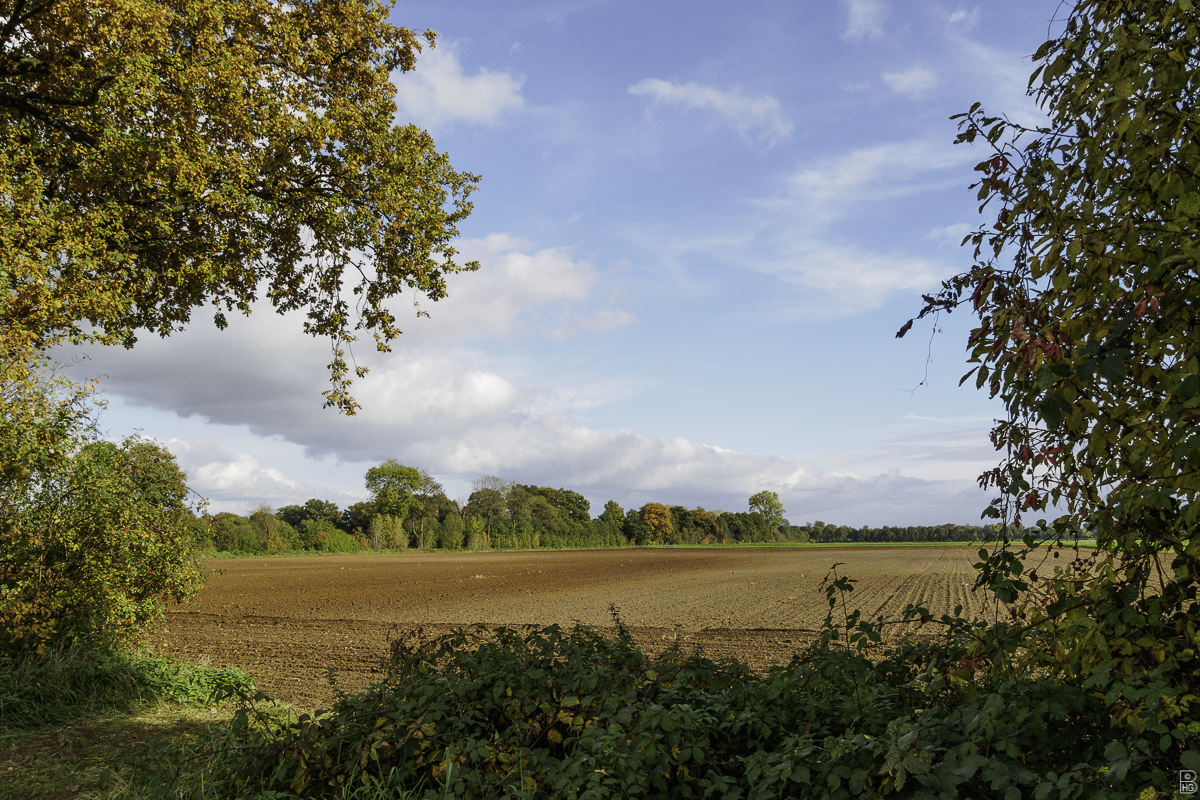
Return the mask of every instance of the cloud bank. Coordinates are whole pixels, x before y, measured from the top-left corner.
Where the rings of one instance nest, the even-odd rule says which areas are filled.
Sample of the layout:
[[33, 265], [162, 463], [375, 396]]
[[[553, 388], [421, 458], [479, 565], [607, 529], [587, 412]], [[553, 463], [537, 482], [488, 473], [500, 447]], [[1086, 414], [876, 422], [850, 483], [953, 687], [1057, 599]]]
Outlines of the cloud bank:
[[[579, 490], [599, 508], [609, 498], [633, 508], [650, 501], [743, 511], [749, 496], [764, 489], [780, 492], [795, 521], [825, 517], [856, 524], [881, 524], [901, 519], [933, 523], [973, 516], [984, 500], [967, 475], [926, 480], [868, 463], [819, 466], [793, 458], [740, 452], [683, 438], [657, 438], [628, 430], [589, 426], [571, 416], [576, 411], [638, 390], [604, 383], [561, 390], [526, 387], [458, 345], [477, 336], [554, 336], [595, 315], [590, 296], [595, 278], [590, 266], [558, 250], [524, 252], [518, 240], [496, 235], [469, 244], [486, 259], [481, 277], [492, 276], [473, 293], [465, 290], [433, 309], [434, 317], [412, 326], [423, 334], [402, 340], [395, 354], [371, 357], [371, 373], [355, 385], [363, 409], [351, 419], [320, 408], [328, 344], [302, 335], [299, 316], [264, 313], [232, 320], [227, 332], [200, 325], [166, 339], [144, 339], [135, 350], [93, 348], [85, 373], [107, 375], [102, 387], [131, 405], [248, 429], [252, 436], [295, 443], [307, 458], [368, 466], [393, 457], [464, 485], [479, 474], [499, 474], [509, 480]], [[222, 450], [209, 440], [166, 440], [188, 473], [195, 489], [212, 500], [211, 510], [243, 511], [263, 501], [276, 507], [317, 497], [348, 505], [362, 497], [359, 485], [334, 488], [298, 479], [286, 462], [268, 465], [247, 452]]]

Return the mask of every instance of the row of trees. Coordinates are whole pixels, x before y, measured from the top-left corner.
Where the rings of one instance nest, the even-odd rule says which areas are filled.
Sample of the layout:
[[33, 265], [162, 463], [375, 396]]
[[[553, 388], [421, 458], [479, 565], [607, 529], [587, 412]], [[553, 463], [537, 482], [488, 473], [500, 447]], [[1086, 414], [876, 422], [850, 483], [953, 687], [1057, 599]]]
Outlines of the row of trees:
[[213, 516], [208, 527], [197, 528], [203, 548], [235, 552], [279, 552], [297, 550], [344, 552], [365, 549], [530, 549], [667, 544], [893, 542], [976, 542], [999, 533], [979, 526], [951, 525], [871, 528], [830, 525], [820, 521], [792, 526], [776, 493], [763, 491], [750, 498], [747, 513], [651, 503], [626, 510], [610, 499], [596, 519], [591, 517], [589, 500], [573, 490], [507, 482], [493, 475], [479, 478], [466, 502], [452, 500], [429, 473], [389, 460], [367, 472], [367, 486], [373, 498], [342, 509], [327, 500], [315, 499], [276, 510], [261, 505], [245, 517], [226, 513]]

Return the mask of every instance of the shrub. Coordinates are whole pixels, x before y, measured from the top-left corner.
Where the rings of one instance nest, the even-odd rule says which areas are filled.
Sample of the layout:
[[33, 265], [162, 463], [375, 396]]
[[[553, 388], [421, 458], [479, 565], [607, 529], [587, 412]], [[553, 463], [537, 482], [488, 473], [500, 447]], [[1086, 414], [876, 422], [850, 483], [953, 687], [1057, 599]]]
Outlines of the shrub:
[[[358, 695], [340, 697], [329, 712], [284, 725], [250, 726], [253, 710], [242, 712], [243, 746], [258, 755], [219, 758], [212, 779], [229, 795], [268, 791], [304, 797], [329, 797], [340, 787], [386, 783], [395, 793], [421, 797], [687, 798], [736, 797], [1035, 796], [1044, 800], [1074, 797], [1123, 798], [1170, 785], [1175, 767], [1200, 762], [1194, 754], [1166, 753], [1131, 727], [1111, 725], [1104, 699], [1082, 689], [1031, 676], [962, 678], [938, 659], [946, 647], [907, 642], [868, 658], [867, 645], [881, 627], [854, 622], [839, 630], [827, 619], [824, 636], [789, 664], [760, 675], [733, 661], [715, 661], [674, 649], [652, 658], [640, 651], [619, 621], [613, 639], [585, 626], [462, 631], [430, 641], [417, 637], [394, 644], [388, 679]], [[942, 621], [960, 632], [972, 625], [949, 616]]]
[[[163, 602], [187, 599], [199, 589], [203, 578], [193, 556], [190, 520], [178, 504], [183, 480], [171, 454], [154, 443], [132, 437], [119, 444], [91, 441], [66, 459], [37, 473], [24, 489], [19, 505], [0, 521], [0, 565], [0, 653], [26, 654], [80, 643], [102, 649], [127, 649], [135, 646], [163, 613]], [[162, 468], [147, 469], [152, 459]]]
[[298, 530], [298, 539], [300, 546], [306, 549], [319, 551], [326, 550], [329, 537], [340, 530], [330, 520], [310, 518], [300, 522]]
[[344, 532], [339, 530], [335, 530], [330, 533], [324, 543], [324, 550], [333, 553], [357, 553], [360, 549], [360, 544], [357, 540]]

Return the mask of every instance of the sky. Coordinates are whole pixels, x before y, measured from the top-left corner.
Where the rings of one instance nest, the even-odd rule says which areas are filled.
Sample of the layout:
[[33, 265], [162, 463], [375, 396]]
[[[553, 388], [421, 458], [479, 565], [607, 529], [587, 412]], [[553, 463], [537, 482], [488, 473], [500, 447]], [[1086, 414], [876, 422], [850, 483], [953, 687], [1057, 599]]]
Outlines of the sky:
[[322, 407], [330, 344], [304, 335], [297, 315], [276, 315], [265, 303], [221, 332], [201, 317], [168, 340], [144, 336], [133, 350], [94, 347], [61, 353], [77, 376], [100, 376], [107, 404], [99, 423], [109, 438], [138, 433], [166, 444], [214, 513], [324, 499], [344, 506], [366, 499], [364, 472], [387, 458], [430, 471], [459, 500], [481, 475], [581, 492], [598, 515], [609, 498], [628, 508], [652, 502], [743, 512], [756, 491], [776, 491], [794, 525], [818, 520], [840, 525], [977, 524], [990, 496], [975, 479], [999, 461], [987, 433], [1003, 407], [959, 379], [967, 370], [965, 346], [972, 319], [965, 309], [895, 339], [895, 331], [921, 309], [920, 297], [972, 263], [961, 238], [983, 221], [970, 185], [983, 149], [954, 143], [956, 114], [976, 103], [1030, 125], [1039, 121], [1038, 106], [1025, 95], [1033, 51], [1053, 33], [1058, 1], [959, 4], [921, 0], [683, 2], [431, 0], [396, 4], [393, 23], [440, 34], [410, 73], [396, 75], [397, 122], [426, 128], [455, 168], [482, 176], [456, 247], [481, 269], [451, 276], [446, 300], [421, 305], [429, 317], [416, 318], [409, 295], [392, 303], [404, 333], [387, 356], [360, 342], [353, 356], [371, 372], [353, 386], [363, 410], [351, 418]]

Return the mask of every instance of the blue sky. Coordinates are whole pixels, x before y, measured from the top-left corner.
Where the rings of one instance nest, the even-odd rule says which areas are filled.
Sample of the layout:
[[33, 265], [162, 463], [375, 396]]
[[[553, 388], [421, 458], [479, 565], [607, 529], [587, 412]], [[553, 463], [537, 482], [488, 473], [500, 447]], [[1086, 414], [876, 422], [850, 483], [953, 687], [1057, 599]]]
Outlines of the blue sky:
[[219, 332], [203, 321], [165, 341], [145, 337], [134, 350], [92, 349], [76, 373], [102, 376], [108, 404], [100, 425], [112, 437], [139, 431], [168, 444], [213, 510], [243, 511], [264, 501], [277, 507], [316, 496], [346, 505], [364, 498], [363, 472], [387, 457], [430, 470], [459, 498], [481, 474], [581, 491], [599, 512], [608, 498], [629, 507], [652, 501], [740, 512], [759, 489], [778, 491], [793, 523], [817, 520], [848, 525], [976, 523], [988, 498], [974, 478], [997, 461], [986, 434], [1001, 406], [958, 380], [965, 371], [966, 312], [941, 318], [941, 335], [920, 324], [902, 341], [893, 333], [920, 308], [920, 295], [970, 264], [961, 237], [981, 222], [969, 185], [983, 150], [951, 144], [957, 128], [948, 118], [976, 101], [1025, 123], [1038, 121], [1037, 108], [1024, 93], [1033, 51], [1052, 31], [1057, 2], [986, 4], [884, 0], [829, 2], [595, 2], [411, 2], [394, 8], [394, 23], [441, 34], [412, 73], [397, 76], [397, 120], [426, 127], [457, 168], [483, 176], [458, 247], [483, 268], [452, 278], [448, 299], [423, 305], [431, 317], [415, 319], [408, 296], [394, 302], [404, 335], [387, 357], [362, 346], [354, 354], [372, 373], [355, 387], [365, 410], [352, 419], [321, 408], [329, 344], [303, 336], [299, 320], [262, 309]]

